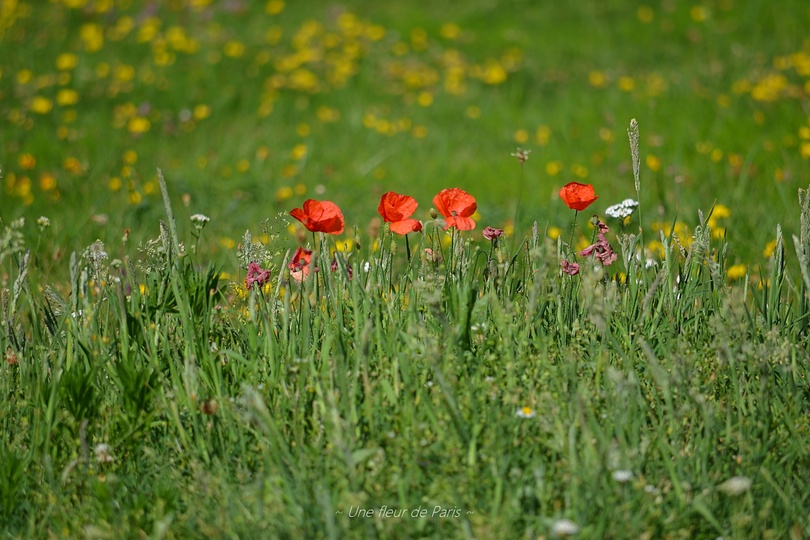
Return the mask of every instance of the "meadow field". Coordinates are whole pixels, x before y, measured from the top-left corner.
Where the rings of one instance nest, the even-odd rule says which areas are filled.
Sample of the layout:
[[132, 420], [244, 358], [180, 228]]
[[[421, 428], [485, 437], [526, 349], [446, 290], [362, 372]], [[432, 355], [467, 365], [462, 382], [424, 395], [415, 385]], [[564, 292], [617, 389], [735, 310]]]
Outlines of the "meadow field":
[[0, 0], [0, 489], [0, 536], [10, 538], [775, 538], [810, 538], [810, 353], [810, 4], [801, 0], [599, 1], [470, 0], [429, 2], [186, 0]]

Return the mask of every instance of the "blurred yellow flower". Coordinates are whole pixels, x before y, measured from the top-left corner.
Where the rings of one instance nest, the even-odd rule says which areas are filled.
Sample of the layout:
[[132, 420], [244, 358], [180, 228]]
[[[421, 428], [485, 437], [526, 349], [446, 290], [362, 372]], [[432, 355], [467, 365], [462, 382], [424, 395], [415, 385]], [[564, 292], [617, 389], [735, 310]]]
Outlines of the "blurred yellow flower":
[[308, 150], [306, 144], [298, 144], [293, 147], [290, 153], [290, 157], [294, 160], [300, 160], [306, 157]]
[[137, 152], [131, 149], [129, 149], [123, 152], [122, 159], [123, 162], [128, 165], [132, 165], [136, 163], [138, 159], [138, 155]]
[[731, 280], [736, 280], [742, 278], [746, 275], [747, 271], [747, 266], [744, 264], [735, 264], [727, 269], [727, 277]]
[[89, 52], [95, 52], [101, 49], [104, 43], [104, 35], [101, 25], [94, 23], [85, 23], [80, 28], [80, 38], [84, 45], [85, 50]]
[[127, 129], [130, 133], [137, 134], [142, 134], [148, 131], [151, 126], [151, 122], [147, 118], [140, 116], [136, 116], [129, 119], [127, 123]]
[[546, 125], [541, 125], [536, 129], [535, 136], [535, 141], [539, 146], [544, 146], [548, 143], [550, 139], [551, 131], [550, 127]]
[[52, 110], [53, 106], [53, 102], [49, 99], [42, 96], [34, 96], [31, 100], [29, 104], [29, 110], [35, 113], [44, 115], [48, 113]]
[[238, 41], [233, 40], [225, 43], [223, 49], [223, 53], [227, 56], [231, 58], [239, 58], [244, 54], [245, 50], [245, 45]]
[[726, 206], [722, 204], [716, 204], [712, 213], [713, 217], [718, 219], [730, 217], [731, 213], [730, 209]]
[[288, 186], [284, 186], [277, 189], [276, 194], [276, 199], [279, 201], [284, 201], [291, 198], [294, 193], [292, 188]]
[[708, 14], [705, 6], [699, 5], [694, 5], [690, 10], [690, 16], [694, 22], [702, 22], [706, 20]]
[[776, 239], [769, 241], [766, 245], [765, 249], [763, 251], [763, 255], [767, 258], [769, 258], [773, 256], [777, 243]]
[[29, 153], [23, 153], [18, 158], [18, 163], [20, 167], [24, 170], [29, 170], [33, 169], [36, 165], [36, 157]]
[[427, 91], [423, 91], [418, 94], [417, 101], [418, 104], [423, 107], [428, 107], [433, 104], [434, 99], [433, 94]]
[[606, 76], [604, 72], [595, 70], [589, 72], [588, 77], [588, 81], [591, 86], [597, 88], [601, 88], [605, 86], [607, 82]]
[[59, 55], [56, 59], [56, 65], [57, 69], [62, 71], [66, 70], [70, 70], [74, 68], [78, 65], [78, 56], [74, 53], [70, 52], [66, 52]]
[[39, 180], [39, 185], [41, 190], [47, 192], [52, 190], [57, 187], [57, 182], [56, 177], [51, 173], [47, 172], [42, 174]]
[[265, 12], [270, 15], [276, 15], [280, 13], [284, 10], [285, 6], [285, 2], [282, 0], [269, 0], [265, 6]]
[[64, 159], [63, 164], [64, 169], [69, 172], [73, 174], [80, 174], [83, 170], [81, 162], [76, 158], [71, 156]]
[[635, 81], [632, 77], [628, 76], [623, 76], [618, 79], [617, 84], [619, 89], [626, 92], [632, 92], [635, 88]]
[[324, 105], [318, 108], [316, 112], [317, 117], [320, 121], [325, 123], [337, 121], [340, 117], [339, 111]]
[[546, 163], [545, 168], [546, 173], [550, 176], [555, 176], [561, 172], [563, 168], [563, 164], [559, 161], [551, 161]]
[[458, 38], [461, 33], [461, 29], [457, 24], [450, 22], [442, 25], [440, 29], [440, 35], [444, 38], [450, 40], [454, 40]]
[[56, 98], [57, 103], [61, 106], [70, 106], [74, 105], [78, 102], [79, 98], [79, 93], [72, 89], [64, 88], [58, 91]]
[[643, 23], [651, 23], [654, 17], [654, 12], [651, 7], [646, 5], [638, 6], [637, 12], [637, 16], [639, 20]]

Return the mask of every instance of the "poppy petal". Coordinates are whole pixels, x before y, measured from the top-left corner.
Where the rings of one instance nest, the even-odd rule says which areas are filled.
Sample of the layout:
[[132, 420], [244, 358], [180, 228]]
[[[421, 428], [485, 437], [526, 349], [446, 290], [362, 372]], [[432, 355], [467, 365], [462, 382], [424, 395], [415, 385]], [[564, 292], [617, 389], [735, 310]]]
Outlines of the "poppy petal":
[[446, 230], [451, 227], [455, 227], [459, 230], [474, 230], [476, 225], [474, 220], [468, 217], [462, 216], [451, 216], [446, 218], [446, 223], [444, 229]]
[[415, 211], [418, 206], [418, 204], [414, 198], [409, 196], [400, 194], [393, 192], [387, 192], [381, 198], [378, 208], [378, 212], [385, 222], [392, 222], [404, 220], [411, 216]]
[[412, 232], [417, 232], [422, 230], [422, 224], [419, 220], [413, 219], [406, 219], [389, 223], [391, 231], [397, 234], [403, 235]]

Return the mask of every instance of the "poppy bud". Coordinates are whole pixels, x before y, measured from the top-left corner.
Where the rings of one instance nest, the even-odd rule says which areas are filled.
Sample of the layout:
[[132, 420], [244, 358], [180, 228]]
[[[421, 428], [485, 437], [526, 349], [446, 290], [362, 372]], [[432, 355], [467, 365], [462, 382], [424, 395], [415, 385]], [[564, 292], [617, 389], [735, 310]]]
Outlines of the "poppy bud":
[[431, 208], [429, 212], [430, 215], [432, 219], [436, 219], [438, 217], [438, 213], [436, 209], [435, 208]]

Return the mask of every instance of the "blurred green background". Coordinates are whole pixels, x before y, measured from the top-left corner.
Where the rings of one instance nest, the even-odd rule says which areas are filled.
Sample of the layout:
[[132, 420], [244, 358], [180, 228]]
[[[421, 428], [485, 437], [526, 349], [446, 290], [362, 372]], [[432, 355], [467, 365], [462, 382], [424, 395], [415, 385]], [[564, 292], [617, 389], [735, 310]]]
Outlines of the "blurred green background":
[[[444, 187], [461, 187], [478, 198], [480, 219], [477, 235], [487, 225], [509, 228], [520, 206], [513, 234], [523, 237], [535, 219], [553, 235], [570, 224], [571, 215], [555, 194], [568, 181], [593, 183], [600, 198], [588, 214], [635, 195], [626, 130], [632, 117], [641, 127], [642, 213], [646, 229], [666, 229], [676, 220], [686, 236], [698, 222], [697, 210], [723, 205], [713, 223], [731, 244], [731, 261], [756, 270], [764, 261], [778, 221], [788, 234], [798, 229], [797, 188], [807, 187], [810, 158], [810, 5], [806, 1], [724, 0], [698, 2], [593, 0], [553, 2], [471, 0], [464, 2], [320, 2], [178, 0], [162, 2], [69, 0], [25, 2], [4, 0], [0, 5], [0, 160], [2, 171], [0, 217], [5, 223], [23, 215], [33, 235], [39, 215], [53, 222], [39, 246], [49, 254], [53, 269], [65, 269], [64, 256], [101, 238], [115, 254], [126, 228], [133, 242], [156, 236], [164, 213], [156, 178], [158, 166], [165, 174], [182, 228], [189, 231], [188, 216], [200, 212], [211, 218], [200, 249], [235, 266], [235, 247], [247, 227], [257, 232], [265, 219], [281, 230], [285, 222], [274, 219], [308, 198], [331, 199], [343, 208], [350, 238], [352, 225], [365, 232], [383, 192], [393, 190], [413, 195], [421, 203], [416, 217], [426, 219], [433, 195]], [[519, 147], [532, 151], [522, 168], [511, 154]]]

